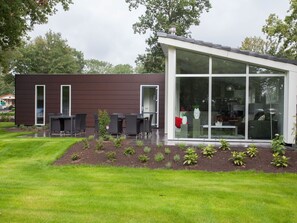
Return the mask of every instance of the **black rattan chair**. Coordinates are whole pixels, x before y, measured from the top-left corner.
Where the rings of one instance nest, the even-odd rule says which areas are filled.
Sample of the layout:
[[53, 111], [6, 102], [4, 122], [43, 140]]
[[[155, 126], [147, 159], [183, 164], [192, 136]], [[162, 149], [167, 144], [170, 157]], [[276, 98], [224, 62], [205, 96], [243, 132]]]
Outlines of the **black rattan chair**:
[[140, 132], [140, 122], [137, 118], [137, 115], [133, 115], [129, 114], [125, 116], [126, 124], [126, 135], [133, 135], [137, 136]]
[[153, 114], [150, 114], [149, 118], [144, 120], [144, 131], [147, 135], [148, 134], [152, 133], [152, 124]]
[[114, 114], [112, 115], [110, 115], [110, 121], [109, 128], [108, 130], [109, 134], [114, 135], [119, 135], [121, 134], [123, 129], [122, 128], [123, 121], [118, 115]]

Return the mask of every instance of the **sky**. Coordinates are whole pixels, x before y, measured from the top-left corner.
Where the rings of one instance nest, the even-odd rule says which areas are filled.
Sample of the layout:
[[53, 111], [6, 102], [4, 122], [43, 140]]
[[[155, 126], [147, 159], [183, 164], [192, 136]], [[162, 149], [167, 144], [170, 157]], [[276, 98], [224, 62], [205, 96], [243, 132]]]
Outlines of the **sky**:
[[[47, 24], [37, 25], [29, 35], [32, 38], [43, 35], [50, 30], [61, 33], [63, 39], [66, 39], [71, 47], [83, 52], [85, 59], [95, 59], [105, 61], [114, 64], [129, 64], [135, 67], [135, 60], [138, 54], [144, 54], [146, 46], [145, 40], [149, 35], [134, 34], [132, 26], [138, 19], [142, 12], [141, 9], [137, 11], [129, 11], [128, 4], [123, 0], [73, 0], [74, 4], [70, 5], [69, 11], [64, 11], [60, 8], [56, 14], [50, 17]], [[280, 18], [284, 18], [289, 8], [289, 0], [210, 0], [212, 7], [208, 13], [204, 12], [201, 16], [200, 21], [200, 25], [191, 27], [191, 38], [237, 48], [240, 46], [245, 37], [258, 36], [263, 36], [261, 29], [269, 15], [273, 13], [277, 14]]]

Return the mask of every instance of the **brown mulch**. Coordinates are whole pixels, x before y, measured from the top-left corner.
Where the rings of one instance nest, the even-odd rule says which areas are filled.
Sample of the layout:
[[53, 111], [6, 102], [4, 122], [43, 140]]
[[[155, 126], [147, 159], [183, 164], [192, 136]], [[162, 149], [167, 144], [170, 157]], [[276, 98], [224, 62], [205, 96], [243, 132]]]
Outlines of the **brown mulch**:
[[[259, 152], [256, 157], [252, 158], [246, 157], [245, 160], [246, 162], [244, 166], [235, 166], [230, 159], [232, 151], [245, 151], [245, 148], [236, 148], [231, 146], [231, 151], [222, 151], [217, 148], [217, 151], [214, 156], [210, 159], [202, 155], [201, 150], [197, 149], [197, 152], [199, 156], [198, 163], [192, 166], [187, 166], [183, 165], [183, 159], [185, 152], [176, 146], [164, 146], [159, 149], [156, 145], [144, 145], [144, 146], [140, 148], [136, 146], [135, 141], [129, 140], [125, 140], [120, 148], [115, 148], [112, 142], [104, 142], [104, 149], [99, 151], [94, 148], [96, 148], [96, 144], [95, 140], [91, 140], [89, 149], [83, 149], [83, 143], [81, 142], [77, 143], [70, 148], [60, 159], [55, 162], [55, 165], [78, 165], [82, 164], [91, 165], [109, 165], [116, 166], [139, 167], [143, 167], [155, 169], [158, 168], [168, 168], [169, 165], [171, 169], [180, 170], [184, 169], [191, 170], [200, 170], [216, 172], [217, 171], [253, 170], [265, 172], [280, 173], [286, 172], [297, 173], [297, 150], [288, 147], [285, 155], [290, 158], [289, 161], [289, 166], [285, 168], [278, 168], [272, 165], [271, 166], [272, 156], [271, 149], [265, 148], [258, 148]], [[147, 154], [150, 160], [146, 163], [141, 163], [138, 158], [139, 155], [144, 154], [143, 149], [146, 146], [151, 147], [151, 152]], [[124, 151], [128, 146], [131, 146], [136, 150], [134, 155], [127, 156], [123, 154]], [[154, 157], [157, 152], [162, 152], [165, 158], [163, 161], [159, 162], [155, 161]], [[109, 161], [107, 157], [107, 152], [116, 152], [116, 159], [113, 161]], [[81, 158], [72, 162], [72, 155], [76, 153]], [[170, 154], [165, 154], [163, 150], [167, 147], [171, 150]], [[180, 155], [180, 160], [176, 162], [173, 158], [176, 154]]]

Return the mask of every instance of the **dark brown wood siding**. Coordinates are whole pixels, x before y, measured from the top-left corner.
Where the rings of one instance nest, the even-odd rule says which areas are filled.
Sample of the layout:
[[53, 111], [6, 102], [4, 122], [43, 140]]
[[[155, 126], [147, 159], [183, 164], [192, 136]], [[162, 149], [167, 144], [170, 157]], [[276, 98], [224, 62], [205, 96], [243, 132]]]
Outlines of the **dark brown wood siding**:
[[87, 113], [87, 126], [91, 128], [94, 124], [93, 114], [100, 109], [105, 109], [110, 113], [117, 112], [126, 113], [139, 112], [140, 108], [140, 85], [159, 85], [159, 121], [160, 119], [159, 127], [164, 128], [164, 108], [165, 86], [165, 74], [150, 74], [100, 75], [55, 75], [16, 75], [16, 117], [15, 121], [17, 125], [34, 125], [35, 111], [35, 85], [45, 85], [46, 89], [46, 124], [48, 121], [48, 113], [60, 113], [60, 89], [61, 85], [71, 85], [71, 101], [72, 105], [71, 114]]

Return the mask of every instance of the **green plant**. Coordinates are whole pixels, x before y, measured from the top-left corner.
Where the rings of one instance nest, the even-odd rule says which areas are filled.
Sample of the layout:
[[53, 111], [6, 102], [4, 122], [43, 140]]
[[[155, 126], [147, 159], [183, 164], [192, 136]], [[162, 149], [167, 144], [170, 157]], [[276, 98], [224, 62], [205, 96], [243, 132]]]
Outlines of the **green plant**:
[[90, 141], [94, 140], [94, 135], [90, 135], [88, 138], [89, 142]]
[[164, 160], [164, 155], [163, 154], [159, 152], [159, 153], [156, 154], [154, 158], [156, 160], [154, 161], [160, 162]]
[[238, 166], [243, 166], [245, 164], [245, 160], [244, 162], [246, 156], [245, 152], [239, 152], [233, 151], [232, 153], [232, 157], [228, 160], [232, 160], [233, 163]]
[[126, 149], [125, 147], [124, 154], [125, 155], [127, 156], [135, 154], [135, 151], [133, 147], [127, 147]]
[[251, 144], [247, 149], [247, 150], [246, 154], [250, 157], [252, 157], [250, 158], [256, 157], [256, 156], [258, 152], [258, 151], [257, 147], [253, 144]]
[[197, 147], [202, 150], [202, 149], [208, 145], [205, 144], [199, 144]]
[[103, 150], [104, 148], [104, 141], [102, 137], [101, 137], [97, 140], [96, 141], [96, 146], [95, 144], [96, 150]]
[[273, 155], [273, 159], [271, 163], [273, 165], [277, 167], [287, 167], [288, 165], [288, 160], [291, 159], [285, 156], [286, 155], [281, 155], [278, 153], [274, 153]]
[[118, 138], [114, 138], [112, 141], [114, 145], [116, 148], [120, 148], [122, 146], [123, 140], [126, 138], [120, 137]]
[[179, 149], [184, 150], [185, 150], [187, 145], [184, 143], [179, 143], [178, 146]]
[[272, 149], [273, 153], [276, 153], [280, 155], [284, 155], [285, 153], [285, 148], [284, 144], [285, 146], [284, 140], [282, 135], [276, 134], [275, 133], [275, 138], [273, 138], [271, 145], [272, 145]]
[[98, 110], [98, 116], [99, 128], [99, 132], [100, 136], [101, 136], [105, 139], [107, 138], [105, 138], [108, 133], [107, 129], [109, 125], [110, 121], [110, 117], [107, 111], [105, 110]]
[[140, 162], [145, 163], [149, 160], [149, 157], [147, 155], [143, 154], [141, 155], [139, 155], [138, 160], [139, 158]]
[[114, 152], [110, 151], [112, 152], [107, 152], [106, 155], [108, 160], [113, 162], [114, 161], [116, 160], [116, 152]]
[[226, 150], [230, 150], [230, 145], [226, 140], [222, 139], [220, 140], [221, 146], [219, 148], [225, 151]]
[[164, 150], [165, 154], [170, 154], [171, 152], [170, 148], [166, 147]]
[[165, 165], [166, 170], [167, 169], [171, 169], [172, 167], [172, 163], [171, 162], [167, 162]]
[[76, 160], [80, 159], [80, 158], [79, 154], [75, 153], [74, 154], [73, 153], [71, 157], [72, 161], [76, 161]]
[[151, 149], [150, 147], [146, 146], [145, 146], [143, 150], [145, 154], [146, 153], [150, 153]]
[[215, 153], [217, 152], [213, 145], [209, 145], [207, 146], [202, 148], [202, 154], [207, 157], [210, 158], [212, 158]]
[[186, 154], [184, 156], [184, 160], [183, 164], [186, 165], [192, 165], [197, 164], [199, 156], [198, 155], [196, 152], [197, 151], [193, 148], [191, 147], [186, 150]]
[[157, 149], [158, 147], [159, 149], [163, 147], [163, 143], [162, 142], [158, 142], [160, 143], [157, 143], [156, 147], [157, 145]]
[[173, 158], [175, 162], [181, 161], [180, 160], [180, 156], [181, 155], [177, 154], [176, 155], [175, 154]]
[[136, 146], [139, 147], [143, 147], [144, 146], [144, 142], [141, 140], [136, 140]]
[[90, 147], [90, 145], [88, 139], [83, 139], [82, 141], [83, 145], [83, 149], [89, 149]]

